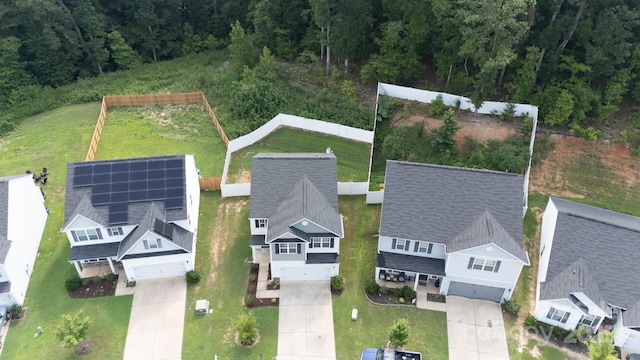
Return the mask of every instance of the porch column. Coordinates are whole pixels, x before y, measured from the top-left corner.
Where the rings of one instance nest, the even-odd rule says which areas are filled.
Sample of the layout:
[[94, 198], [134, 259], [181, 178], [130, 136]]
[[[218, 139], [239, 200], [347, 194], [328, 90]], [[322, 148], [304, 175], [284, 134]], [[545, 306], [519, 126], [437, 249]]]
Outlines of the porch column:
[[375, 276], [375, 282], [378, 283], [379, 283], [380, 268], [376, 267]]
[[418, 281], [419, 283], [419, 278], [420, 274], [418, 273], [416, 273], [416, 277], [415, 275], [413, 290], [416, 291], [417, 291]]
[[109, 256], [107, 259], [112, 273], [115, 274], [116, 274], [116, 271], [113, 265], [112, 259]]
[[82, 275], [82, 270], [79, 264], [79, 261], [74, 261], [73, 263], [77, 272], [78, 275], [81, 279]]

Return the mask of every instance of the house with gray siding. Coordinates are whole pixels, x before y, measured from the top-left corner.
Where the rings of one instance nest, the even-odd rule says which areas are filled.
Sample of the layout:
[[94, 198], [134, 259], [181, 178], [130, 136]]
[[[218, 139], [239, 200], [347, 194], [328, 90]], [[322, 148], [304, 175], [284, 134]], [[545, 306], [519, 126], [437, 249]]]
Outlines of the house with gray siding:
[[570, 331], [581, 325], [595, 333], [603, 329], [615, 331], [615, 345], [630, 352], [640, 353], [640, 283], [634, 275], [638, 273], [637, 266], [637, 257], [640, 252], [640, 218], [557, 198], [550, 197], [542, 221], [540, 245], [540, 256], [536, 294], [535, 318], [541, 321]]
[[397, 161], [387, 161], [375, 274], [376, 281], [401, 281], [415, 289], [428, 282], [434, 282], [441, 294], [462, 296], [499, 302], [510, 299], [523, 266], [529, 266], [529, 259], [522, 242], [522, 196], [523, 176], [519, 174]]
[[256, 154], [252, 161], [251, 188], [249, 221], [251, 236], [252, 261], [256, 263], [259, 253], [268, 254], [270, 262], [272, 277], [287, 280], [325, 280], [339, 273], [339, 251], [340, 241], [343, 236], [343, 221], [338, 209], [337, 180], [337, 162], [334, 154], [302, 153]]

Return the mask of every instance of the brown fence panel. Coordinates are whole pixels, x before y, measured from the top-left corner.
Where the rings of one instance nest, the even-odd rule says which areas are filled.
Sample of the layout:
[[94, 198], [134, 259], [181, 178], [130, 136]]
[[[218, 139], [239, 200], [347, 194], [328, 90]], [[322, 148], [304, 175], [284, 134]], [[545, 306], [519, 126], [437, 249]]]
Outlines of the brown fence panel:
[[84, 161], [93, 161], [97, 150], [98, 145], [104, 125], [105, 120], [107, 112], [107, 105], [105, 101], [104, 96], [103, 98], [100, 114], [98, 120], [96, 124], [92, 138], [87, 155]]
[[200, 177], [202, 178], [199, 178], [200, 189], [203, 190], [220, 190], [221, 178], [222, 177], [212, 177], [206, 178]]
[[201, 100], [204, 105], [206, 110], [213, 122], [215, 126], [225, 145], [226, 146], [228, 147], [229, 141], [227, 137], [217, 119], [214, 112], [213, 111], [203, 93], [202, 95], [202, 93]]

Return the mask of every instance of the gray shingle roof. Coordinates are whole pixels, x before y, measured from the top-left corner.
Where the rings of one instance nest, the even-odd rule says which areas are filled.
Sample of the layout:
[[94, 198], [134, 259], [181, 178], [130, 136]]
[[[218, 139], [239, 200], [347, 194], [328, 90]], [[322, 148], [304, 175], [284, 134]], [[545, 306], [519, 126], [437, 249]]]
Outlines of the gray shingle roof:
[[[184, 161], [184, 155], [177, 155], [173, 156], [165, 156], [141, 158], [112, 160], [102, 161], [67, 163], [64, 226], [65, 228], [76, 214], [80, 213], [77, 208], [86, 195], [91, 200], [92, 186], [84, 186], [74, 187], [74, 176], [76, 168], [85, 166], [88, 164], [100, 165], [107, 164], [120, 164], [127, 163], [131, 164], [151, 161], [174, 160], [180, 160]], [[126, 224], [119, 224], [119, 226], [126, 225], [134, 225], [138, 224], [146, 212], [151, 201], [139, 202], [130, 201], [128, 207], [128, 218]], [[105, 226], [109, 226], [109, 205], [92, 206], [95, 212], [91, 215], [94, 221]], [[165, 213], [168, 221], [173, 221], [186, 219], [187, 215], [186, 205], [179, 209], [167, 209]], [[183, 195], [186, 199], [186, 185], [184, 185], [184, 193]], [[87, 216], [84, 212], [80, 214]]]
[[117, 255], [120, 244], [118, 241], [113, 243], [100, 244], [92, 245], [88, 245], [78, 246], [72, 247], [70, 253], [68, 261], [74, 261], [91, 259], [113, 257]]
[[[447, 244], [485, 212], [489, 212], [491, 216], [506, 232], [513, 240], [514, 244], [505, 245], [505, 249], [522, 260], [522, 227], [523, 185], [524, 177], [520, 175], [493, 171], [395, 161], [387, 161], [384, 196], [380, 225], [380, 235]], [[468, 241], [465, 246], [473, 247], [487, 244], [487, 238], [475, 238], [475, 241]]]
[[529, 260], [528, 255], [524, 249], [516, 243], [506, 231], [487, 210], [460, 233], [456, 235], [453, 239], [448, 242], [446, 250], [450, 253], [474, 247], [479, 243], [486, 244], [492, 243], [497, 246], [505, 250], [519, 259], [529, 266]]
[[308, 253], [307, 255], [307, 259], [306, 264], [320, 264], [335, 263], [339, 263], [339, 255], [334, 253]]
[[[629, 309], [622, 315], [625, 326], [640, 326], [640, 283], [633, 274], [637, 274], [638, 254], [640, 254], [640, 218], [552, 197], [551, 200], [558, 210], [553, 243], [551, 249], [546, 281], [540, 285], [541, 299], [566, 298], [570, 292], [584, 291], [593, 300], [601, 305], [600, 296], [608, 303]], [[575, 279], [571, 276], [574, 268], [584, 272], [584, 287], [576, 286]], [[579, 259], [583, 261], [575, 264]]]
[[336, 236], [342, 237], [342, 223], [338, 208], [337, 183], [337, 162], [334, 154], [298, 153], [284, 153], [280, 154], [258, 154], [253, 158], [252, 166], [250, 206], [250, 218], [268, 218], [268, 224], [267, 241], [271, 241], [288, 231], [293, 231], [290, 226], [303, 219], [307, 219], [325, 228]]
[[377, 260], [377, 266], [380, 267], [398, 270], [416, 272], [424, 274], [437, 275], [445, 276], [445, 260], [425, 257], [399, 254], [381, 251], [378, 255]]
[[338, 211], [337, 182], [337, 162], [334, 154], [306, 153], [277, 153], [272, 154], [257, 154], [252, 161], [250, 208], [249, 218], [268, 218], [291, 192], [293, 188], [300, 180], [303, 174], [307, 176], [324, 196], [334, 210]]

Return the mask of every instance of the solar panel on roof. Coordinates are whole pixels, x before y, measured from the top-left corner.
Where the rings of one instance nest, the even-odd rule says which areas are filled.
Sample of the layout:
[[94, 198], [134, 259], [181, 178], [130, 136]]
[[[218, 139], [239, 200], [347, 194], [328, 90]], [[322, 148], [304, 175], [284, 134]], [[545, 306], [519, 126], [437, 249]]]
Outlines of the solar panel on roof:
[[93, 174], [100, 174], [111, 173], [111, 164], [95, 164], [93, 168]]
[[112, 212], [126, 212], [128, 209], [128, 203], [126, 202], [119, 202], [117, 203], [111, 203], [109, 206], [109, 211]]
[[79, 176], [75, 176], [73, 182], [73, 186], [76, 187], [83, 186], [87, 186], [92, 184], [92, 176], [90, 175], [83, 175]]
[[129, 183], [127, 182], [115, 182], [111, 184], [110, 188], [112, 192], [128, 192], [129, 190]]
[[169, 198], [165, 199], [164, 204], [165, 202], [165, 209], [179, 209], [183, 207], [183, 198], [181, 197], [179, 198]]
[[147, 166], [149, 170], [153, 170], [164, 169], [165, 167], [165, 161], [163, 160], [150, 160], [149, 162], [148, 160]]
[[154, 227], [154, 231], [157, 233], [162, 235], [169, 239], [173, 239], [173, 226], [170, 224], [163, 221], [159, 219], [155, 219]]
[[92, 178], [93, 185], [94, 184], [100, 184], [109, 183], [111, 182], [111, 178], [110, 173], [106, 173], [108, 174], [94, 174]]
[[130, 170], [133, 171], [146, 171], [147, 169], [147, 161], [145, 160], [141, 160], [143, 161], [135, 161], [130, 164]]
[[128, 172], [130, 167], [130, 163], [128, 162], [119, 162], [117, 163], [113, 163], [112, 166], [111, 171], [114, 172]]
[[97, 205], [105, 205], [109, 204], [110, 200], [110, 195], [108, 194], [92, 194], [92, 203], [94, 206]]
[[148, 195], [147, 197], [149, 201], [162, 200], [165, 198], [165, 190], [163, 189], [149, 189], [148, 191]]
[[115, 172], [111, 174], [111, 181], [116, 182], [124, 182], [129, 181], [129, 173], [123, 172], [125, 173], [115, 173]]
[[165, 177], [165, 170], [163, 169], [161, 170], [149, 170], [148, 173], [148, 178], [151, 179], [164, 179]]
[[149, 190], [156, 189], [164, 189], [165, 187], [165, 183], [164, 179], [154, 179], [148, 181], [148, 188]]
[[118, 202], [125, 202], [129, 201], [129, 193], [127, 192], [114, 192], [110, 194], [110, 203], [112, 204]]
[[111, 192], [111, 188], [110, 184], [106, 183], [107, 184], [96, 184], [92, 186], [92, 194], [107, 194]]
[[166, 190], [166, 197], [180, 197], [183, 195], [184, 189], [182, 188], [169, 188], [167, 189]]
[[117, 224], [122, 224], [126, 223], [128, 219], [128, 215], [127, 212], [116, 212], [114, 213], [110, 213], [109, 216], [109, 223], [110, 225]]
[[183, 178], [176, 178], [174, 179], [166, 179], [165, 184], [167, 188], [173, 188], [182, 187], [184, 183], [184, 182]]
[[166, 160], [166, 164], [165, 168], [169, 169], [182, 168], [183, 166], [183, 160], [181, 159], [168, 159], [170, 160]]
[[93, 172], [93, 165], [85, 165], [81, 166], [76, 166], [74, 169], [74, 175], [85, 175], [92, 174]]
[[129, 192], [129, 201], [135, 202], [140, 201], [147, 201], [148, 198], [147, 194], [147, 190], [136, 190], [138, 191], [133, 191]]
[[129, 174], [129, 178], [131, 181], [146, 180], [147, 178], [147, 172], [145, 171], [136, 171], [134, 172], [130, 172]]
[[181, 169], [167, 169], [165, 173], [165, 178], [182, 178], [184, 175], [184, 171]]
[[129, 187], [130, 191], [141, 190], [146, 190], [147, 188], [147, 182], [146, 180], [144, 181], [133, 181], [129, 183]]

